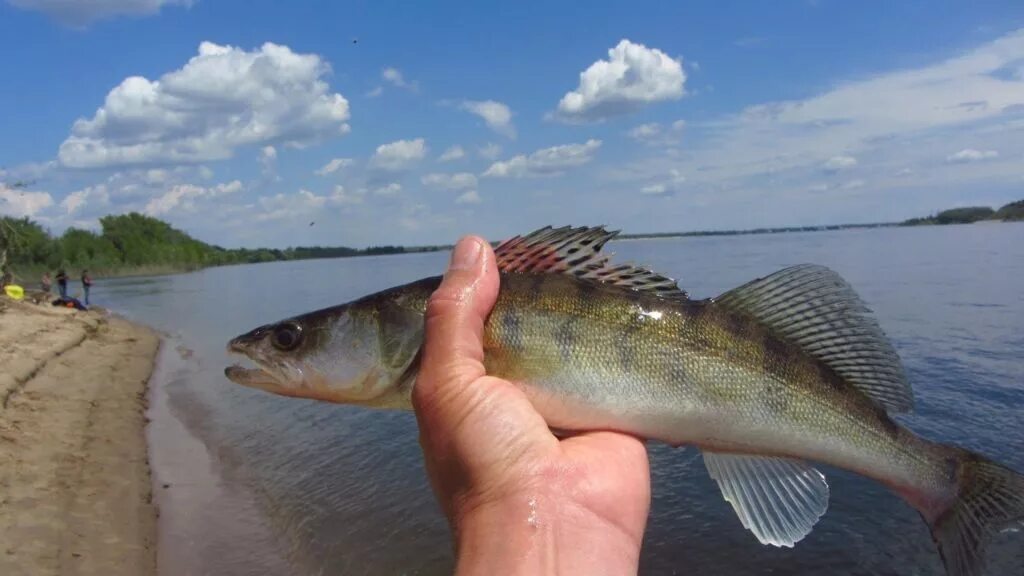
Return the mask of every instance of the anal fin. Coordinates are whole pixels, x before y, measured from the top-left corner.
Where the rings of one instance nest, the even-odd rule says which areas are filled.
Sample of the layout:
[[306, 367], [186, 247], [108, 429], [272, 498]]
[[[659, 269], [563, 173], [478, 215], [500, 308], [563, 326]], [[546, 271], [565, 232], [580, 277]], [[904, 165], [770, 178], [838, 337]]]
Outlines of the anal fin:
[[709, 474], [718, 484], [724, 497], [732, 506], [744, 527], [751, 531], [762, 544], [786, 547], [791, 547], [810, 533], [817, 521], [828, 510], [829, 488], [823, 474], [803, 461], [773, 457], [715, 452], [704, 450], [703, 455]]

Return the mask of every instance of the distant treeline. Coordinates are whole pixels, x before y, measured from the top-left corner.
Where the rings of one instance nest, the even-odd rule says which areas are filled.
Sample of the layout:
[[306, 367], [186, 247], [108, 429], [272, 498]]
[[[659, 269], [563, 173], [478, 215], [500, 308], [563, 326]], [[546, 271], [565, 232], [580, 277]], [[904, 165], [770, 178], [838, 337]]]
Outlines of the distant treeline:
[[942, 211], [932, 216], [913, 218], [902, 223], [909, 226], [922, 225], [965, 224], [987, 220], [998, 221], [1024, 221], [1024, 199], [1005, 205], [997, 210], [990, 207], [981, 206], [956, 208]]
[[450, 246], [428, 246], [410, 247], [390, 245], [372, 246], [361, 249], [346, 247], [323, 247], [319, 246], [278, 249], [263, 248], [253, 249], [225, 249], [215, 246], [213, 248], [227, 254], [239, 256], [225, 263], [252, 263], [287, 260], [296, 260], [326, 258], [337, 258], [363, 256], [384, 255], [438, 251], [450, 248]]
[[709, 236], [724, 236], [781, 233], [806, 232], [887, 227], [899, 225], [894, 223], [868, 223], [864, 224], [849, 224], [791, 227], [762, 228], [739, 230], [722, 230], [650, 233], [626, 234], [621, 234], [616, 237], [622, 239], [638, 239]]
[[344, 247], [301, 247], [282, 249], [228, 249], [202, 242], [160, 220], [137, 213], [100, 217], [101, 232], [70, 228], [58, 237], [52, 235], [38, 223], [26, 218], [0, 217], [0, 266], [25, 274], [64, 268], [73, 275], [82, 269], [89, 269], [95, 275], [185, 271], [219, 265], [319, 258], [330, 258], [442, 250], [445, 246], [433, 246], [410, 248], [399, 246], [374, 246], [363, 249]]
[[[108, 275], [188, 271], [205, 267], [232, 264], [425, 252], [449, 249], [450, 245], [410, 247], [388, 245], [363, 248], [311, 246], [280, 249], [228, 249], [200, 241], [160, 220], [137, 213], [100, 217], [101, 232], [70, 228], [58, 237], [28, 218], [0, 217], [0, 269], [11, 269], [24, 275], [63, 268], [72, 276], [82, 269], [89, 269], [95, 276]], [[985, 220], [1008, 221], [1024, 221], [1024, 199], [1006, 205], [997, 210], [987, 207], [971, 207], [950, 209], [928, 217], [910, 219], [900, 224], [886, 223], [767, 228], [740, 230], [677, 232], [619, 235], [623, 239], [710, 236], [799, 232], [920, 225], [969, 223]]]

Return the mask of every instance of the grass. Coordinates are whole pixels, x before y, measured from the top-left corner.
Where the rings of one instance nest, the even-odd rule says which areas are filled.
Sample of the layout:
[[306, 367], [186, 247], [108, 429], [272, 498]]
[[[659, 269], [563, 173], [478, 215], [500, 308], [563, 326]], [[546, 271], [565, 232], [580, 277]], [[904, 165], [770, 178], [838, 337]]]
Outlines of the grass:
[[[94, 279], [122, 277], [153, 276], [175, 274], [193, 271], [195, 267], [153, 264], [144, 266], [89, 269], [90, 276]], [[35, 289], [39, 287], [42, 276], [45, 272], [49, 272], [54, 286], [56, 286], [56, 270], [43, 266], [33, 265], [31, 266], [12, 266], [11, 271], [14, 277], [14, 283], [27, 288]], [[81, 271], [80, 269], [65, 269], [71, 282], [78, 282]]]

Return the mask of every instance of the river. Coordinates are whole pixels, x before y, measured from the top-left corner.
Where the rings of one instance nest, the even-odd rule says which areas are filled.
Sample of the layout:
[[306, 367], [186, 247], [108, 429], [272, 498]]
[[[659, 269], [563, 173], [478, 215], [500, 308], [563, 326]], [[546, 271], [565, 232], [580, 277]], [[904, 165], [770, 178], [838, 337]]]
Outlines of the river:
[[[93, 301], [169, 334], [151, 385], [151, 450], [161, 521], [161, 573], [236, 576], [255, 574], [445, 574], [453, 567], [449, 534], [425, 479], [412, 414], [381, 412], [275, 397], [232, 384], [223, 377], [226, 340], [259, 324], [352, 299], [389, 286], [441, 273], [446, 253], [272, 263], [214, 268], [184, 275], [103, 280], [93, 288]], [[675, 278], [694, 297], [712, 296], [788, 265], [809, 262], [830, 266], [847, 279], [873, 310], [902, 357], [916, 394], [916, 412], [898, 419], [925, 437], [975, 450], [1024, 472], [1024, 224], [973, 225], [622, 241], [608, 245], [619, 261], [636, 261]], [[848, 473], [825, 467], [832, 494], [830, 509], [810, 535], [793, 549], [764, 548], [743, 528], [706, 473], [696, 451], [651, 444], [653, 503], [641, 561], [642, 574], [815, 575], [942, 575], [941, 562], [919, 515], [880, 485]], [[1022, 573], [1024, 558], [1019, 534], [1004, 536], [992, 550], [994, 574]]]

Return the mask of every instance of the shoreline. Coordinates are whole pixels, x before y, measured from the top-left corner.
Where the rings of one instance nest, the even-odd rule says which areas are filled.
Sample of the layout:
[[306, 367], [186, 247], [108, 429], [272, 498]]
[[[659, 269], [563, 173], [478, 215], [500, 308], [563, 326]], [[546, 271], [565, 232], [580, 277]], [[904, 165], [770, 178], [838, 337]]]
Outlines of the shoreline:
[[173, 576], [181, 574], [288, 574], [292, 572], [277, 538], [271, 531], [265, 515], [247, 486], [241, 485], [238, 477], [231, 476], [221, 455], [209, 449], [195, 421], [210, 419], [201, 404], [192, 404], [190, 385], [195, 378], [202, 378], [193, 354], [177, 336], [163, 334], [162, 342], [149, 383], [146, 433], [154, 502], [160, 511], [157, 527], [157, 574]]
[[13, 576], [21, 574], [136, 575], [156, 574], [158, 510], [154, 504], [147, 438], [147, 391], [162, 340], [154, 330], [115, 316], [0, 299], [0, 420], [0, 531], [0, 573]]

